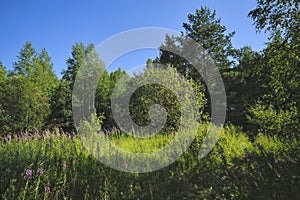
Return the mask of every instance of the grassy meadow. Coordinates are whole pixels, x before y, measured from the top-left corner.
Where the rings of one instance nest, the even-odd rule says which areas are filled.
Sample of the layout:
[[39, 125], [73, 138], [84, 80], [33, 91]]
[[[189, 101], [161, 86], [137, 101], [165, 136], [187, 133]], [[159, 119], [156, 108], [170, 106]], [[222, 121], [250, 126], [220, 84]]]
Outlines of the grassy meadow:
[[[268, 137], [261, 134], [250, 140], [248, 136], [233, 126], [228, 126], [223, 129], [217, 144], [205, 158], [199, 160], [198, 153], [207, 129], [207, 125], [201, 125], [197, 136], [188, 150], [173, 163], [165, 168], [150, 173], [128, 173], [115, 170], [103, 164], [93, 157], [83, 145], [79, 136], [69, 133], [65, 133], [57, 129], [50, 131], [31, 133], [25, 133], [12, 137], [8, 136], [2, 139], [0, 146], [0, 195], [0, 199], [131, 199], [266, 199], [297, 199], [299, 195], [299, 152], [299, 143], [296, 139], [290, 140], [278, 137]], [[156, 135], [150, 138], [138, 139], [122, 133], [117, 130], [113, 130], [105, 135], [111, 142], [122, 149], [133, 152], [148, 152], [158, 150], [168, 143], [173, 138], [173, 134], [165, 135]], [[101, 152], [101, 147], [97, 150]]]

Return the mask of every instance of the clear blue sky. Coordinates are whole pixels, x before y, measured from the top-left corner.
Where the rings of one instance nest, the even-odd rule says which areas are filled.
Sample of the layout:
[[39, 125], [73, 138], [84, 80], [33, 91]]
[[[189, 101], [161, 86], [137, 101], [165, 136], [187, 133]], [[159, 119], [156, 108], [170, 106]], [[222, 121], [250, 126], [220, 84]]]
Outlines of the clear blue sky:
[[[71, 47], [75, 42], [92, 43], [96, 45], [113, 35], [129, 29], [145, 27], [163, 27], [183, 32], [182, 23], [187, 21], [187, 14], [194, 13], [196, 9], [202, 6], [206, 6], [217, 11], [217, 16], [221, 18], [221, 23], [228, 28], [228, 31], [237, 31], [233, 41], [234, 47], [241, 47], [245, 45], [249, 45], [255, 50], [262, 50], [267, 37], [265, 34], [256, 34], [252, 20], [247, 17], [248, 12], [255, 7], [256, 0], [185, 0], [109, 0], [105, 1], [97, 0], [92, 1], [62, 0], [54, 0], [48, 1], [36, 0], [29, 1], [1, 0], [0, 5], [0, 59], [7, 69], [12, 69], [12, 63], [17, 60], [16, 56], [27, 40], [31, 42], [38, 52], [44, 47], [48, 51], [54, 64], [54, 71], [59, 75], [62, 70], [66, 68], [65, 60], [70, 57]], [[130, 54], [117, 60], [110, 67], [115, 67], [130, 68], [145, 63], [147, 58], [156, 56], [157, 51], [148, 50]]]

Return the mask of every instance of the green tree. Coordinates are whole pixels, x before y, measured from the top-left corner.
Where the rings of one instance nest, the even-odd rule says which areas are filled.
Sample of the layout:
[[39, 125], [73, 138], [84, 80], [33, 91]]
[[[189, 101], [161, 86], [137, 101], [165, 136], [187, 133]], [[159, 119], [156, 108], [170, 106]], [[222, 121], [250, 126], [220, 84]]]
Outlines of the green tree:
[[[129, 109], [132, 120], [139, 126], [145, 126], [152, 123], [155, 124], [157, 120], [162, 119], [162, 113], [152, 110], [151, 115], [149, 113], [153, 105], [160, 105], [166, 110], [166, 121], [160, 133], [168, 134], [174, 131], [178, 131], [179, 125], [183, 122], [187, 127], [189, 122], [183, 120], [182, 111], [186, 109], [190, 109], [189, 116], [192, 120], [194, 116], [200, 121], [199, 113], [203, 114], [203, 109], [206, 102], [204, 95], [203, 88], [199, 87], [192, 79], [189, 80], [185, 79], [185, 82], [182, 81], [177, 70], [173, 68], [163, 69], [155, 67], [149, 67], [141, 74], [135, 75], [131, 80], [127, 82], [127, 88], [130, 92], [130, 88], [136, 85], [143, 85], [136, 90], [135, 90], [130, 99]], [[157, 84], [144, 84], [155, 80], [159, 82], [163, 85]], [[188, 87], [192, 88], [196, 99], [193, 99]], [[197, 111], [199, 115], [198, 117], [195, 116], [194, 109], [198, 107], [200, 110]], [[197, 105], [194, 105], [192, 100], [196, 100]], [[120, 101], [122, 101], [122, 95], [120, 95]], [[164, 75], [168, 73], [169, 76]]]
[[0, 105], [1, 104], [4, 111], [3, 116], [6, 120], [1, 128], [3, 132], [6, 131], [17, 133], [25, 129], [30, 131], [34, 128], [40, 129], [43, 125], [48, 110], [47, 103], [47, 97], [43, 93], [41, 88], [22, 75], [15, 75], [7, 80], [4, 86], [5, 90], [3, 92]]
[[124, 70], [121, 70], [120, 68], [115, 71], [110, 73], [110, 74], [105, 71], [104, 72], [100, 80], [97, 88], [96, 99], [96, 108], [98, 116], [102, 116], [104, 117], [103, 122], [103, 129], [107, 129], [118, 126], [117, 125], [113, 118], [111, 108], [111, 102], [112, 94], [114, 90], [120, 93], [124, 92], [125, 88], [125, 84], [120, 85], [116, 86], [116, 84], [120, 79], [120, 78], [129, 80], [129, 77]]
[[227, 28], [221, 24], [221, 19], [216, 17], [216, 10], [212, 11], [206, 7], [202, 7], [196, 10], [195, 14], [188, 14], [188, 23], [183, 23], [183, 28], [184, 26], [186, 32], [185, 34], [193, 39], [201, 45], [213, 59], [220, 70], [226, 70], [230, 67], [231, 63], [228, 56], [232, 56], [234, 50], [232, 46], [231, 39], [234, 36], [235, 32], [231, 32], [226, 35]]
[[14, 68], [12, 73], [9, 73], [15, 75], [29, 76], [33, 70], [34, 65], [33, 67], [34, 59], [36, 58], [37, 54], [35, 49], [33, 48], [32, 43], [28, 42], [26, 42], [24, 46], [19, 53], [18, 57], [17, 55], [18, 61], [13, 64]]
[[8, 131], [16, 132], [25, 128], [30, 129], [34, 128], [34, 127], [39, 129], [43, 127], [44, 122], [50, 113], [50, 101], [53, 89], [54, 89], [57, 82], [57, 78], [53, 72], [51, 60], [46, 50], [44, 48], [41, 53], [37, 53], [30, 42], [27, 42], [21, 50], [17, 57], [18, 61], [13, 64], [14, 68], [13, 71], [9, 72], [8, 78], [3, 87], [3, 98], [1, 98], [2, 109], [7, 119], [5, 123]]
[[0, 62], [0, 84], [6, 81], [6, 70], [1, 61]]
[[300, 84], [299, 86], [300, 76], [300, 59], [299, 54], [300, 50], [299, 37], [299, 2], [293, 0], [285, 1], [259, 0], [256, 9], [252, 10], [248, 15], [255, 20], [255, 24], [258, 31], [265, 29], [271, 32], [271, 36], [267, 48], [262, 52], [261, 66], [264, 70], [264, 83], [267, 89], [265, 93], [258, 97], [259, 101], [249, 109], [250, 113], [248, 117], [250, 122], [262, 130], [269, 130], [273, 134], [277, 134], [289, 136], [293, 135], [299, 131], [300, 116], [297, 112], [300, 108], [299, 94]]
[[295, 42], [299, 41], [300, 23], [300, 19], [299, 0], [280, 0], [282, 1], [274, 0], [257, 0], [257, 7], [248, 13], [249, 15], [254, 21], [255, 26], [258, 31], [260, 31], [264, 29], [271, 32], [272, 35], [278, 31], [285, 39], [290, 40], [294, 40]]
[[75, 130], [72, 116], [72, 92], [70, 86], [70, 85], [67, 81], [63, 80], [62, 79], [59, 83], [59, 84], [55, 90], [54, 91], [51, 100], [51, 112], [47, 120], [47, 122], [46, 126], [49, 128], [55, 126], [55, 127], [59, 127], [66, 131], [73, 131]]
[[104, 128], [106, 129], [111, 128], [112, 125], [108, 122], [110, 117], [109, 116], [111, 112], [110, 109], [110, 105], [111, 87], [111, 83], [109, 75], [110, 74], [106, 71], [104, 71], [99, 81], [98, 86], [96, 92], [95, 104], [96, 108], [96, 112], [98, 115], [102, 115], [104, 116], [104, 120], [103, 127]]
[[[208, 100], [208, 103], [205, 110], [209, 114], [211, 111], [210, 95], [206, 84], [204, 80], [208, 80], [210, 79], [208, 71], [212, 70], [209, 66], [214, 62], [220, 72], [225, 84], [232, 81], [228, 77], [230, 74], [234, 63], [231, 58], [236, 55], [236, 51], [232, 46], [231, 39], [235, 33], [233, 32], [227, 33], [226, 27], [221, 24], [221, 19], [216, 17], [216, 12], [202, 6], [201, 8], [196, 10], [195, 14], [188, 14], [188, 23], [182, 23], [185, 30], [181, 37], [167, 36], [164, 44], [160, 48], [160, 55], [153, 63], [160, 63], [169, 67], [176, 68], [178, 72], [187, 78], [192, 79], [198, 84], [206, 86], [205, 91], [205, 95]], [[188, 38], [191, 38], [200, 44], [202, 48], [199, 53], [194, 50], [193, 45]], [[189, 61], [182, 57], [172, 52], [163, 49], [173, 49], [181, 55], [186, 55], [190, 58]], [[200, 74], [193, 65], [197, 65], [201, 72]]]
[[[277, 127], [277, 128], [271, 132], [282, 135], [293, 135], [300, 131], [299, 125], [300, 121], [300, 116], [296, 111], [300, 109], [299, 93], [300, 85], [300, 69], [299, 46], [284, 42], [284, 39], [279, 35], [271, 41], [263, 52], [262, 65], [264, 68], [264, 74], [265, 80], [264, 84], [266, 87], [264, 94], [259, 96], [257, 105], [251, 107], [250, 111], [249, 120], [254, 125], [263, 130], [268, 130], [267, 127], [270, 123]], [[278, 113], [277, 119], [269, 116]], [[267, 113], [258, 112], [258, 108], [262, 109]], [[280, 117], [285, 119], [278, 121]], [[288, 118], [289, 123], [285, 122]]]
[[58, 84], [58, 79], [53, 70], [53, 65], [51, 61], [51, 58], [46, 50], [47, 49], [42, 49], [41, 53], [38, 54], [33, 63], [33, 69], [30, 75], [30, 79], [37, 84], [40, 85], [43, 90], [43, 91], [49, 99], [51, 98], [53, 91], [57, 86]]
[[[78, 110], [86, 108], [85, 106], [92, 107], [95, 101], [95, 96], [88, 98], [84, 95], [87, 90], [96, 90], [97, 85], [89, 85], [89, 80], [91, 80], [98, 75], [105, 72], [104, 66], [95, 50], [94, 46], [90, 44], [86, 46], [82, 43], [77, 43], [72, 46], [71, 58], [67, 59], [67, 69], [61, 74], [63, 75], [59, 85], [55, 91], [52, 100], [51, 115], [49, 119], [52, 125], [58, 126], [66, 130], [75, 130], [73, 119], [72, 108], [72, 99], [76, 102], [75, 106], [79, 106]], [[83, 94], [72, 97], [75, 81], [76, 80], [79, 85], [76, 89], [77, 89], [78, 94]], [[85, 102], [86, 99], [93, 99], [91, 102]], [[77, 76], [79, 70], [81, 70], [81, 76]]]
[[248, 108], [253, 105], [254, 105], [258, 98], [264, 94], [268, 91], [268, 80], [267, 73], [268, 69], [262, 66], [263, 56], [259, 53], [252, 50], [251, 47], [247, 46], [236, 50], [236, 59], [237, 63], [226, 75], [226, 85], [225, 83], [227, 98], [227, 122], [244, 127], [246, 129], [250, 128], [246, 117]]
[[2, 100], [1, 100], [4, 95], [6, 80], [7, 82], [6, 71], [6, 70], [1, 61], [0, 62], [0, 127], [4, 127], [1, 129], [0, 130], [4, 131], [5, 129], [6, 131], [5, 125], [6, 127], [7, 120], [5, 112], [4, 108], [3, 110]]
[[91, 52], [95, 51], [94, 45], [90, 44], [85, 47], [86, 46], [82, 43], [74, 43], [76, 44], [72, 46], [71, 58], [67, 59], [66, 64], [67, 62], [67, 69], [62, 72], [63, 76], [62, 77], [63, 80], [67, 81], [72, 85], [70, 85], [72, 90], [75, 82], [77, 71], [78, 73], [79, 68], [83, 66], [86, 61], [87, 57]]
[[[220, 18], [216, 18], [216, 12], [209, 9], [210, 8], [202, 7], [196, 10], [195, 14], [188, 14], [188, 23], [182, 23], [185, 30], [184, 36], [188, 36], [201, 45], [205, 51], [205, 53], [209, 54], [215, 62], [220, 71], [223, 72], [227, 71], [230, 67], [232, 63], [228, 57], [233, 56], [234, 50], [231, 43], [231, 39], [235, 33], [233, 32], [226, 34], [227, 28], [221, 24]], [[175, 37], [167, 36], [166, 40], [161, 49], [161, 52], [158, 60], [160, 64], [168, 65], [175, 68], [183, 75], [193, 79], [198, 82], [201, 78], [200, 74], [196, 71], [194, 67], [184, 59], [177, 55], [162, 49], [172, 49], [176, 48], [179, 49], [183, 49], [187, 54], [189, 50], [188, 46], [185, 46], [185, 41], [180, 37]], [[200, 54], [202, 52], [197, 52]]]
[[41, 53], [37, 53], [30, 42], [26, 42], [24, 46], [17, 57], [18, 61], [14, 63], [13, 73], [10, 74], [10, 76], [17, 75], [21, 75], [28, 78], [31, 81], [35, 83], [41, 87], [48, 98], [50, 98], [53, 90], [56, 86], [58, 82], [58, 79], [53, 71], [53, 65], [51, 61], [51, 58], [46, 50], [47, 49], [42, 49]]

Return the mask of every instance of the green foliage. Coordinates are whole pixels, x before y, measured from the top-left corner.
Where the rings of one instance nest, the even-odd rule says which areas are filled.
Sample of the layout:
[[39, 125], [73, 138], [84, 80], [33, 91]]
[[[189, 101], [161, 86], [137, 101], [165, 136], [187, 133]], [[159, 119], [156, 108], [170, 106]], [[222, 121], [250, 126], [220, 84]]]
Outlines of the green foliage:
[[32, 130], [34, 128], [40, 129], [43, 127], [45, 120], [50, 113], [50, 101], [54, 87], [56, 87], [58, 80], [52, 69], [52, 65], [51, 60], [46, 50], [44, 48], [40, 54], [37, 54], [31, 43], [27, 42], [21, 50], [18, 56], [18, 61], [14, 63], [14, 70], [8, 73], [8, 78], [6, 78], [5, 73], [1, 68], [1, 79], [0, 83], [1, 87], [0, 96], [1, 97], [0, 102], [1, 117], [0, 122], [1, 126], [0, 130], [6, 132], [19, 132], [24, 129]]
[[0, 84], [4, 82], [5, 82], [6, 78], [6, 70], [2, 63], [0, 61]]
[[100, 131], [98, 130], [101, 130], [101, 126], [103, 123], [103, 118], [102, 116], [98, 117], [96, 113], [94, 113], [88, 118], [80, 121], [78, 128], [78, 132], [80, 136], [84, 136], [90, 134], [96, 133]]
[[[63, 70], [63, 75], [62, 80], [63, 80], [69, 83], [72, 91], [75, 83], [76, 78], [78, 82], [83, 84], [82, 87], [84, 87], [84, 80], [90, 78], [97, 77], [98, 74], [102, 74], [105, 70], [104, 69], [104, 65], [100, 59], [98, 54], [97, 53], [93, 44], [90, 44], [85, 47], [83, 43], [76, 43], [76, 44], [72, 46], [72, 50], [71, 55], [73, 56], [66, 61], [68, 66], [66, 70], [64, 72]], [[81, 77], [77, 77], [78, 71], [80, 70]], [[91, 86], [92, 88], [95, 86]]]
[[45, 49], [42, 49], [41, 54], [40, 52], [34, 60], [32, 73], [30, 76], [30, 80], [35, 83], [39, 85], [42, 89], [44, 94], [50, 99], [54, 90], [57, 86], [58, 84], [58, 79], [54, 72], [53, 71], [53, 65], [51, 62], [51, 57], [50, 57]]
[[259, 82], [260, 78], [256, 78], [256, 85], [261, 85], [260, 88], [264, 88], [263, 93], [258, 96], [259, 101], [256, 106], [254, 103], [249, 109], [249, 121], [255, 126], [254, 130], [257, 128], [266, 133], [271, 134], [285, 135], [291, 137], [295, 135], [299, 132], [299, 123], [300, 116], [298, 111], [300, 108], [299, 96], [300, 70], [299, 44], [290, 43], [284, 42], [281, 36], [277, 35], [268, 45], [268, 46], [264, 51], [259, 65], [254, 69], [261, 69], [261, 70], [251, 74], [262, 74], [259, 76], [264, 78]]
[[35, 59], [37, 55], [36, 50], [35, 50], [30, 42], [26, 42], [24, 46], [19, 53], [18, 57], [17, 55], [18, 61], [14, 63], [14, 71], [10, 74], [16, 74], [24, 76], [28, 76], [32, 74], [33, 68], [34, 59]]
[[[188, 22], [183, 24], [185, 31], [181, 37], [167, 36], [164, 44], [161, 45], [159, 57], [153, 63], [159, 63], [168, 67], [176, 68], [178, 72], [189, 79], [193, 79], [196, 84], [199, 84], [205, 88], [203, 91], [207, 100], [207, 104], [205, 107], [205, 111], [208, 115], [211, 111], [210, 95], [208, 89], [207, 90], [210, 78], [208, 73], [212, 71], [211, 65], [215, 64], [220, 73], [225, 85], [229, 85], [233, 82], [230, 76], [230, 72], [232, 69], [233, 62], [231, 57], [235, 55], [235, 51], [232, 46], [231, 39], [235, 33], [233, 32], [227, 33], [226, 27], [221, 24], [221, 19], [216, 17], [216, 12], [202, 6], [200, 9], [196, 9], [195, 14], [188, 14]], [[200, 44], [203, 49], [195, 51], [192, 46], [190, 38]], [[188, 61], [183, 57], [178, 55], [185, 55], [190, 58]], [[166, 51], [169, 49], [175, 50], [174, 52]], [[225, 92], [234, 92], [232, 91], [228, 91], [228, 86]], [[178, 54], [174, 53], [178, 51]]]
[[186, 35], [190, 37], [199, 43], [208, 53], [213, 59], [221, 71], [225, 70], [229, 67], [231, 62], [229, 61], [228, 57], [232, 55], [233, 49], [231, 42], [231, 38], [234, 36], [235, 32], [233, 32], [226, 34], [227, 30], [225, 26], [221, 25], [221, 19], [216, 17], [216, 11], [212, 11], [206, 7], [202, 7], [196, 10], [195, 14], [188, 14], [188, 23], [183, 23], [184, 29], [185, 27]]
[[54, 88], [57, 86], [58, 80], [56, 76], [53, 71], [53, 65], [51, 62], [51, 58], [47, 53], [46, 49], [42, 49], [41, 53], [37, 53], [30, 42], [26, 42], [23, 48], [20, 52], [18, 56], [18, 61], [14, 63], [14, 70], [8, 75], [11, 76], [20, 75], [25, 77], [34, 83], [40, 86], [44, 94], [50, 99]]
[[240, 125], [250, 132], [255, 132], [259, 129], [263, 130], [269, 134], [294, 135], [299, 131], [299, 115], [296, 111], [300, 109], [299, 95], [300, 69], [299, 46], [299, 2], [293, 0], [289, 1], [258, 0], [256, 8], [248, 14], [254, 19], [257, 30], [266, 29], [272, 33], [266, 48], [260, 53], [252, 51], [250, 47], [245, 47], [237, 51], [236, 56], [238, 63], [225, 78], [225, 83], [228, 96], [228, 120], [237, 125]]
[[258, 128], [258, 132], [271, 135], [279, 135], [287, 137], [295, 137], [297, 133], [299, 133], [300, 129], [299, 124], [300, 124], [298, 110], [295, 105], [290, 105], [288, 110], [276, 109], [272, 106], [262, 104], [262, 102], [257, 102], [259, 103], [249, 109], [250, 113], [248, 117], [249, 121], [256, 127]]
[[[227, 30], [225, 26], [221, 25], [221, 20], [218, 18], [216, 18], [216, 12], [209, 9], [210, 8], [202, 7], [196, 10], [195, 14], [188, 14], [188, 23], [183, 23], [183, 27], [185, 28], [185, 32], [184, 36], [190, 37], [201, 45], [205, 51], [205, 53], [209, 54], [217, 65], [218, 69], [225, 72], [230, 67], [231, 63], [228, 56], [232, 56], [234, 51], [231, 43], [231, 39], [235, 33], [233, 32], [226, 34]], [[189, 78], [193, 78], [196, 82], [200, 82], [202, 78], [192, 65], [183, 58], [171, 52], [164, 50], [165, 49], [177, 49], [184, 53], [180, 55], [184, 55], [189, 52], [190, 46], [187, 44], [185, 44], [185, 40], [180, 37], [175, 37], [167, 36], [164, 44], [160, 48], [161, 52], [159, 58], [154, 61], [172, 67], [176, 68], [181, 74]], [[203, 52], [194, 52], [194, 55], [201, 55]], [[198, 61], [197, 64], [203, 63], [206, 61]]]
[[[133, 94], [129, 103], [130, 115], [134, 122], [141, 126], [145, 126], [152, 122], [150, 121], [163, 118], [159, 112], [155, 113], [152, 112], [153, 116], [148, 115], [153, 105], [159, 105], [163, 107], [167, 113], [166, 118], [166, 122], [163, 128], [160, 132], [163, 133], [170, 133], [174, 131], [177, 131], [181, 123], [187, 123], [186, 126], [188, 126], [189, 121], [183, 121], [182, 110], [186, 109], [190, 109], [190, 119], [200, 119], [199, 117], [192, 115], [196, 113], [191, 109], [198, 109], [197, 112], [203, 114], [204, 106], [206, 102], [202, 88], [196, 84], [195, 84], [193, 80], [187, 80], [183, 81], [176, 69], [171, 68], [167, 69], [148, 67], [142, 75], [137, 75], [127, 84], [129, 88], [135, 85], [142, 85]], [[151, 83], [156, 81], [161, 84], [144, 84], [147, 83]], [[192, 92], [197, 99], [193, 99], [193, 95]], [[193, 91], [188, 90], [190, 86]], [[197, 101], [195, 106], [193, 100]], [[118, 98], [122, 99], [122, 95]], [[165, 76], [167, 72], [168, 76]]]
[[107, 129], [118, 126], [117, 125], [113, 118], [111, 108], [111, 100], [113, 91], [120, 93], [124, 92], [126, 85], [125, 83], [121, 85], [119, 83], [118, 87], [116, 84], [120, 79], [121, 78], [124, 80], [129, 80], [129, 77], [124, 70], [119, 69], [115, 71], [110, 73], [110, 74], [106, 71], [104, 71], [99, 82], [96, 93], [96, 101], [95, 99], [96, 112], [98, 116], [103, 115], [104, 119], [103, 120], [103, 129]]
[[[72, 51], [71, 53], [72, 57], [67, 60], [68, 68], [63, 72], [63, 76], [60, 82], [53, 95], [52, 100], [51, 114], [49, 118], [49, 127], [54, 126], [58, 126], [68, 131], [75, 131], [73, 119], [72, 108], [72, 94], [75, 82], [75, 78], [79, 84], [78, 91], [76, 91], [82, 95], [80, 96], [74, 96], [73, 99], [75, 103], [79, 107], [83, 105], [87, 106], [91, 106], [94, 102], [83, 102], [84, 99], [94, 99], [92, 98], [87, 98], [85, 95], [88, 89], [96, 92], [97, 85], [87, 85], [89, 80], [93, 79], [93, 78], [102, 73], [105, 73], [104, 66], [96, 52], [94, 47], [91, 43], [86, 47], [81, 43], [77, 43], [72, 47]], [[76, 77], [78, 70], [81, 70], [81, 77]]]
[[[299, 4], [297, 0], [280, 1], [270, 0], [257, 0], [257, 7], [249, 13], [258, 31], [265, 29], [272, 32], [266, 47], [262, 52], [255, 52], [249, 47], [234, 49], [230, 41], [235, 32], [229, 33], [216, 16], [216, 12], [203, 7], [188, 15], [188, 22], [183, 24], [185, 31], [181, 37], [167, 36], [160, 49], [160, 56], [153, 61], [149, 58], [145, 72], [130, 78], [123, 70], [107, 73], [92, 44], [85, 46], [81, 43], [76, 43], [72, 48], [71, 56], [67, 61], [67, 68], [59, 82], [53, 71], [50, 57], [44, 48], [39, 54], [28, 41], [21, 50], [13, 67], [13, 71], [6, 72], [5, 68], [0, 61], [0, 133], [6, 135], [0, 142], [0, 199], [296, 199], [299, 195], [299, 164], [300, 100], [299, 91], [300, 85]], [[248, 134], [243, 133], [240, 128], [228, 124], [221, 132], [219, 141], [206, 158], [199, 160], [199, 151], [208, 130], [208, 124], [201, 124], [198, 135], [188, 150], [171, 165], [154, 172], [143, 174], [135, 174], [116, 171], [99, 162], [88, 153], [95, 153], [99, 156], [108, 152], [101, 152], [104, 146], [86, 148], [78, 137], [61, 131], [57, 128], [52, 132], [46, 131], [39, 133], [39, 129], [57, 127], [71, 132], [75, 131], [72, 112], [72, 103], [87, 118], [79, 124], [79, 133], [96, 134], [92, 142], [98, 137], [103, 137], [120, 148], [132, 152], [141, 153], [157, 151], [167, 145], [174, 138], [174, 134], [187, 134], [176, 132], [182, 119], [181, 113], [182, 107], [191, 108], [191, 100], [188, 93], [179, 81], [179, 73], [185, 77], [188, 85], [192, 87], [196, 94], [199, 107], [199, 114], [203, 114], [206, 103], [209, 99], [208, 91], [204, 89], [203, 79], [191, 63], [179, 56], [163, 49], [173, 49], [194, 55], [189, 42], [184, 36], [188, 36], [200, 43], [204, 49], [198, 54], [203, 55], [209, 54], [214, 60], [224, 81], [228, 98], [228, 110], [227, 121], [235, 125], [240, 125]], [[149, 113], [153, 105], [158, 104], [163, 106], [167, 112], [167, 122], [161, 134], [148, 138], [134, 138], [112, 128], [116, 126], [111, 109], [111, 100], [113, 92], [119, 98], [136, 83], [153, 80], [153, 73], [155, 79], [173, 85], [172, 89], [156, 84], [144, 84], [134, 92], [129, 105], [132, 119], [139, 125], [149, 125], [151, 117], [159, 119], [160, 112]], [[160, 67], [155, 67], [156, 62], [171, 68], [167, 77]], [[78, 88], [80, 94], [72, 97], [75, 80], [81, 83]], [[102, 77], [98, 84], [90, 85], [89, 81], [101, 73]], [[85, 101], [87, 89], [95, 91], [89, 102]], [[181, 94], [185, 104], [180, 104], [175, 89]], [[172, 154], [183, 150], [178, 146], [167, 153]], [[195, 57], [201, 63], [207, 63], [207, 59]], [[101, 128], [108, 130], [103, 135], [98, 133]], [[114, 163], [124, 162], [119, 158], [115, 157]], [[34, 132], [30, 134], [22, 133], [24, 129]], [[189, 127], [189, 122], [185, 120], [184, 125]], [[162, 162], [166, 162], [165, 157], [160, 157]], [[97, 110], [91, 110], [93, 103]], [[82, 76], [77, 76], [80, 69]], [[116, 83], [122, 79], [121, 85]]]
[[51, 113], [47, 120], [46, 125], [47, 129], [48, 128], [55, 126], [59, 127], [66, 131], [73, 131], [75, 130], [73, 121], [72, 116], [72, 92], [70, 86], [70, 85], [67, 81], [63, 80], [61, 80], [58, 85], [55, 89], [52, 96], [51, 101]]
[[48, 100], [45, 94], [44, 95], [40, 87], [21, 75], [16, 75], [9, 78], [5, 83], [4, 87], [5, 89], [2, 94], [1, 102], [2, 108], [4, 111], [2, 118], [4, 117], [4, 121], [1, 121], [1, 131], [6, 133], [11, 132], [17, 133], [25, 129], [31, 130], [34, 128], [40, 129], [43, 125], [44, 120], [47, 116], [49, 112], [49, 105]]
[[272, 0], [257, 0], [257, 7], [247, 14], [255, 21], [255, 26], [257, 30], [261, 30], [265, 29], [269, 31], [273, 34], [279, 31], [286, 39], [291, 39], [299, 42], [300, 23], [299, 6], [299, 0], [286, 0], [282, 1]]
[[269, 70], [265, 73], [268, 77], [268, 87], [269, 91], [265, 93], [266, 97], [274, 106], [286, 109], [290, 103], [299, 101], [300, 75], [300, 57], [299, 55], [300, 45], [291, 43], [285, 43], [281, 37], [278, 36], [272, 40], [264, 51], [264, 55], [263, 62], [264, 67]]
[[231, 123], [235, 125], [244, 127], [245, 129], [249, 129], [248, 124], [246, 117], [248, 107], [256, 102], [257, 98], [266, 92], [267, 88], [265, 83], [266, 79], [264, 71], [265, 69], [260, 67], [261, 57], [262, 57], [259, 53], [255, 52], [249, 47], [243, 47], [243, 48], [236, 50], [236, 55], [238, 64], [228, 72], [224, 78], [227, 98], [227, 114], [226, 118], [227, 122]]
[[[207, 125], [202, 125], [198, 135], [188, 152], [183, 155], [174, 163], [164, 168], [154, 172], [142, 174], [126, 173], [114, 170], [97, 161], [82, 145], [80, 139], [59, 131], [52, 132], [46, 131], [40, 136], [30, 139], [29, 135], [18, 141], [14, 140], [0, 144], [1, 161], [0, 170], [4, 173], [0, 173], [0, 193], [2, 199], [15, 199], [19, 198], [32, 199], [82, 199], [86, 198], [101, 199], [260, 199], [295, 199], [299, 194], [299, 172], [299, 142], [295, 140], [286, 141], [279, 137], [269, 137], [259, 134], [252, 143], [244, 133], [232, 126], [228, 126], [223, 130], [218, 143], [206, 158], [199, 160], [198, 153], [207, 129]], [[171, 140], [172, 136], [157, 135], [153, 138], [139, 139], [126, 136], [122, 134], [114, 134], [108, 138], [114, 143], [118, 142], [119, 148], [134, 152], [143, 152], [152, 151], [154, 147], [160, 149]], [[32, 175], [26, 174], [26, 170], [32, 170]]]

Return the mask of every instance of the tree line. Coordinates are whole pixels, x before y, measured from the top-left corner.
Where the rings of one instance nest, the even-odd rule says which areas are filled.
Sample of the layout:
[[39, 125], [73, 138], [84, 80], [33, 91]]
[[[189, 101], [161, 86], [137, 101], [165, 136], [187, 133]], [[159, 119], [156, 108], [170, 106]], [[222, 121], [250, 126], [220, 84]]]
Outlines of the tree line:
[[[258, 32], [263, 31], [267, 32], [269, 36], [264, 49], [259, 52], [255, 51], [249, 46], [235, 48], [231, 41], [234, 36], [234, 32], [229, 33], [215, 12], [206, 7], [202, 7], [192, 14], [188, 15], [187, 22], [183, 23], [184, 31], [182, 35], [187, 36], [198, 42], [211, 56], [220, 72], [225, 85], [227, 97], [227, 113], [226, 122], [242, 127], [250, 135], [260, 133], [281, 135], [287, 137], [294, 137], [300, 130], [300, 99], [299, 95], [300, 87], [300, 50], [299, 29], [300, 25], [299, 2], [295, 0], [284, 1], [266, 0], [258, 0], [256, 8], [249, 12], [248, 16], [254, 20], [254, 26]], [[62, 72], [62, 76], [60, 80], [53, 71], [53, 66], [50, 56], [44, 48], [40, 53], [36, 51], [28, 41], [20, 51], [12, 70], [8, 70], [0, 63], [0, 133], [4, 134], [58, 127], [66, 131], [75, 131], [72, 115], [72, 92], [77, 72], [87, 57], [92, 56], [97, 60], [96, 64], [101, 71], [102, 77], [97, 86], [95, 97], [96, 114], [103, 117], [103, 129], [109, 129], [117, 126], [113, 118], [111, 110], [111, 96], [117, 82], [122, 76], [129, 77], [124, 70], [119, 69], [109, 73], [98, 55], [94, 54], [96, 48], [91, 44], [85, 45], [79, 42], [73, 45], [70, 58], [66, 60], [67, 68]], [[210, 110], [210, 97], [202, 77], [191, 63], [179, 56], [171, 52], [163, 50], [167, 47], [174, 47], [184, 50], [188, 47], [182, 37], [167, 36], [165, 41], [160, 48], [160, 53], [158, 57], [147, 61], [147, 67], [144, 73], [151, 70], [151, 66], [159, 63], [172, 68], [188, 79], [198, 92], [198, 97], [202, 108], [201, 112], [209, 116]], [[174, 130], [180, 120], [180, 110], [172, 92], [156, 85], [148, 85], [137, 90], [134, 94], [130, 106], [132, 118], [140, 125], [146, 125], [149, 121], [148, 110], [153, 103], [163, 104], [168, 112], [166, 132]], [[132, 79], [139, 80], [139, 75], [135, 75]], [[130, 87], [129, 83], [123, 87]]]

